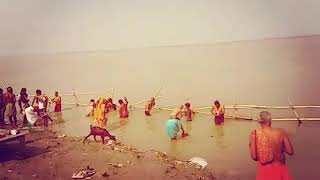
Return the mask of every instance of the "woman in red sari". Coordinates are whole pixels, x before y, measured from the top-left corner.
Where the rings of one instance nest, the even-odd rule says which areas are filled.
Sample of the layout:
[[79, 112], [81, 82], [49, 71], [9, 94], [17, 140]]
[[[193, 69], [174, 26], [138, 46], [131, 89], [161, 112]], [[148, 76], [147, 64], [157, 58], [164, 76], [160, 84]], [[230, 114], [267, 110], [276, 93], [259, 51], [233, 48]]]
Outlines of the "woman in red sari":
[[120, 118], [128, 118], [129, 114], [128, 107], [128, 101], [126, 97], [124, 97], [123, 101], [122, 99], [118, 100], [119, 106], [119, 114]]
[[257, 161], [257, 167], [256, 180], [292, 180], [289, 175], [288, 168], [285, 162], [285, 153], [289, 155], [293, 155], [294, 151], [291, 143], [286, 132], [282, 129], [278, 128], [271, 128], [271, 114], [266, 111], [262, 111], [260, 114], [259, 124], [260, 122], [261, 127], [251, 132], [250, 139], [250, 146], [251, 156], [254, 161]]

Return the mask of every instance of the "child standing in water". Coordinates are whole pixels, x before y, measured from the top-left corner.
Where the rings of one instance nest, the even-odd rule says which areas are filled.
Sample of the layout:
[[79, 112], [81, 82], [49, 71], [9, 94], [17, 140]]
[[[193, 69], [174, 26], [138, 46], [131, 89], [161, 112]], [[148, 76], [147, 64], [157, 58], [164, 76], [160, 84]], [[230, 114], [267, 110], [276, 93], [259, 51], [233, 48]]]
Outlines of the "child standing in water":
[[121, 99], [118, 100], [119, 106], [119, 114], [120, 118], [128, 118], [129, 114], [128, 107], [128, 101], [126, 97], [124, 97], [123, 100]]
[[194, 113], [191, 107], [191, 104], [189, 103], [185, 103], [184, 115], [185, 115], [187, 121], [192, 121]]
[[147, 103], [145, 106], [145, 115], [147, 116], [151, 116], [150, 110], [151, 111], [155, 105], [155, 99], [153, 96]]

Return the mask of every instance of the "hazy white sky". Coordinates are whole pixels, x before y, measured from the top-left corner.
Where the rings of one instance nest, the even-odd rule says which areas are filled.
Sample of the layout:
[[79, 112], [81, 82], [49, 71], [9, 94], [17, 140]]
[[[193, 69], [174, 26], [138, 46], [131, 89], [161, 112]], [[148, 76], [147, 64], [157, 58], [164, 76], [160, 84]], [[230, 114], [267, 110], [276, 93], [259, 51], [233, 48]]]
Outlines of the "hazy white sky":
[[105, 49], [117, 49], [180, 44], [213, 43], [219, 41], [229, 41], [302, 35], [320, 34], [320, 0], [314, 0], [194, 0], [0, 0], [0, 54], [40, 53]]

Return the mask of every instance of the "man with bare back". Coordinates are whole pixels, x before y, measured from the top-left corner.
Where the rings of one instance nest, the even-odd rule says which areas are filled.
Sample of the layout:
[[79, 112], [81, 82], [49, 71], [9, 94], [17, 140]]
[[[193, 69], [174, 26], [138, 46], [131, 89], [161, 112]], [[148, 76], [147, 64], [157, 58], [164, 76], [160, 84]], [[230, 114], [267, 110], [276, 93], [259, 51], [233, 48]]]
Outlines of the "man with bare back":
[[250, 144], [251, 158], [255, 161], [257, 161], [257, 167], [256, 180], [292, 180], [289, 175], [288, 168], [285, 161], [285, 153], [289, 155], [293, 155], [294, 151], [291, 143], [287, 134], [283, 129], [279, 128], [275, 128], [271, 127], [271, 114], [267, 111], [262, 111], [260, 114], [259, 123], [261, 127], [251, 132], [250, 139]]

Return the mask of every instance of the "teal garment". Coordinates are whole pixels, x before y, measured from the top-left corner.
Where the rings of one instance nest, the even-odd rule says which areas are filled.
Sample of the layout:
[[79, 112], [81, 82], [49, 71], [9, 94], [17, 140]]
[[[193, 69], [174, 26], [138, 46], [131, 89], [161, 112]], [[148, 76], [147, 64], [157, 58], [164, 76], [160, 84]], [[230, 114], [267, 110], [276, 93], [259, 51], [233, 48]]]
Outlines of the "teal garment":
[[181, 125], [181, 121], [176, 119], [169, 119], [166, 123], [166, 128], [168, 136], [172, 139], [172, 138], [176, 138], [177, 135], [180, 129]]

